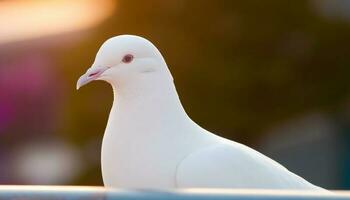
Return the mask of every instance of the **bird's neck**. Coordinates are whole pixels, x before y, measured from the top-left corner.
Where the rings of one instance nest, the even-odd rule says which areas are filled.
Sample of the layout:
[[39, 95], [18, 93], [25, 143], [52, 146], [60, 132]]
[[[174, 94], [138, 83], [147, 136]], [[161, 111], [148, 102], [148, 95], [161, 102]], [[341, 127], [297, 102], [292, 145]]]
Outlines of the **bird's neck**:
[[143, 137], [151, 137], [152, 135], [163, 134], [173, 134], [167, 129], [180, 128], [188, 125], [189, 119], [180, 102], [176, 89], [172, 80], [163, 80], [155, 79], [151, 81], [139, 82], [133, 84], [129, 84], [120, 88], [113, 86], [114, 100], [109, 119], [106, 132], [112, 134], [122, 134], [126, 137], [135, 137], [135, 133], [138, 138]]

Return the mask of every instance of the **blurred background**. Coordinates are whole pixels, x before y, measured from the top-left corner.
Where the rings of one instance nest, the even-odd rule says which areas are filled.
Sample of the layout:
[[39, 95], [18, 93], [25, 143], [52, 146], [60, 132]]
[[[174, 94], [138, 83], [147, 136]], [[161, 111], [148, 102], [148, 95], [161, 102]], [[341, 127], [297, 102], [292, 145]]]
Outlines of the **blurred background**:
[[74, 185], [102, 185], [100, 166], [100, 151], [103, 134], [112, 100], [112, 89], [106, 82], [95, 82], [77, 92], [75, 88], [77, 79], [92, 63], [99, 47], [108, 38], [122, 34], [136, 34], [147, 38], [159, 48], [172, 71], [179, 94], [186, 111], [198, 124], [211, 131], [254, 148], [275, 159], [294, 172], [313, 183], [329, 189], [350, 189], [350, 0], [310, 0], [304, 1], [254, 0], [250, 1], [154, 0], [143, 1], [121, 0], [49, 0], [1, 0], [0, 5], [0, 184], [51, 184]]

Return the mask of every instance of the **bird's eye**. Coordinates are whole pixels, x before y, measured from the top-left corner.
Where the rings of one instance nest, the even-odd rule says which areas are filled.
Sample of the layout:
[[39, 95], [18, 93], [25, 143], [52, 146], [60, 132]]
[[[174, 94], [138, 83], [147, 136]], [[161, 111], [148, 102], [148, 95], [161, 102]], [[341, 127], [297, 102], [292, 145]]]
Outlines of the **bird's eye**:
[[122, 60], [123, 63], [130, 63], [133, 59], [134, 58], [133, 55], [129, 54], [128, 54], [124, 56]]

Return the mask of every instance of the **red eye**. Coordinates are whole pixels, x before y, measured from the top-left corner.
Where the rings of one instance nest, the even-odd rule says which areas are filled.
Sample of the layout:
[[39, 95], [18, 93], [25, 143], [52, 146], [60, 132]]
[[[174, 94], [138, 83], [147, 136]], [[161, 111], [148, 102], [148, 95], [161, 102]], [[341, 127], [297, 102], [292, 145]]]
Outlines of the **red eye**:
[[122, 62], [126, 63], [130, 63], [133, 59], [134, 58], [133, 55], [129, 54], [128, 54], [124, 56], [122, 60]]

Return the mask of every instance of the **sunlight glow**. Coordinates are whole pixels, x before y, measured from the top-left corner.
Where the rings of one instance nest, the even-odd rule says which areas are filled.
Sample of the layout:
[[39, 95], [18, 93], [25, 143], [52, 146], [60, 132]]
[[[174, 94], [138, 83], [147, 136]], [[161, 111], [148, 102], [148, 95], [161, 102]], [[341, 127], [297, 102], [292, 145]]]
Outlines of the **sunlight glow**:
[[115, 9], [115, 1], [111, 0], [77, 0], [73, 1], [67, 0], [52, 0], [48, 1], [40, 0], [35, 0], [31, 1], [27, 0], [8, 0], [4, 1], [0, 1], [0, 44], [37, 38], [82, 30], [95, 26], [100, 23], [112, 14]]

